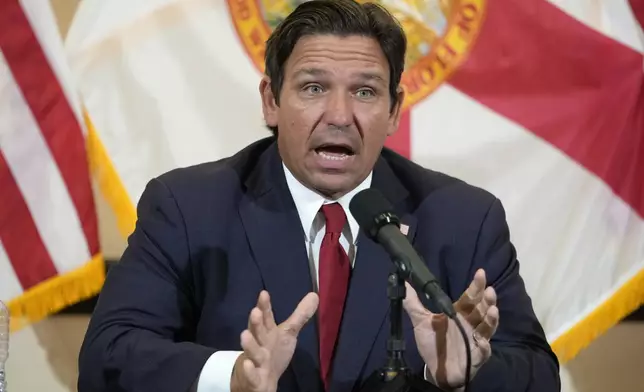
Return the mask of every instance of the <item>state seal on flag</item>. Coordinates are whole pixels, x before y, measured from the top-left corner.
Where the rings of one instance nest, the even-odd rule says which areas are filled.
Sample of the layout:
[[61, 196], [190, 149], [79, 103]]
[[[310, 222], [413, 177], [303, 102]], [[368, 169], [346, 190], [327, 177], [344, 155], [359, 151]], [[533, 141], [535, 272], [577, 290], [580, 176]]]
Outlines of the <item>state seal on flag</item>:
[[[407, 35], [408, 45], [405, 71], [400, 82], [406, 91], [406, 98], [402, 109], [412, 106], [429, 95], [448, 78], [451, 73], [461, 65], [474, 43], [484, 19], [486, 0], [375, 0], [383, 5], [400, 21]], [[265, 43], [273, 29], [291, 12], [300, 4], [308, 0], [227, 0], [229, 10], [238, 35], [247, 53], [260, 72], [264, 72], [264, 61]]]

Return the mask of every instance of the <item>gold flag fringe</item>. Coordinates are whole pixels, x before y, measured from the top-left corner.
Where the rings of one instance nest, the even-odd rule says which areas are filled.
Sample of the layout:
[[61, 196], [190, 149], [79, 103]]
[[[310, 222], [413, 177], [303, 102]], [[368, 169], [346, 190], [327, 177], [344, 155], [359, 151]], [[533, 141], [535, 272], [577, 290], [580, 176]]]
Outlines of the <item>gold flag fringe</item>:
[[85, 110], [83, 113], [85, 123], [87, 130], [87, 142], [86, 142], [90, 167], [90, 171], [96, 180], [101, 193], [115, 214], [119, 231], [124, 238], [130, 235], [134, 229], [136, 221], [136, 210], [113, 164], [105, 147], [101, 141], [99, 136], [87, 112]]
[[618, 289], [612, 296], [597, 307], [587, 316], [568, 330], [550, 345], [562, 364], [572, 359], [581, 351], [611, 328], [617, 324], [624, 318], [644, 304], [644, 270], [640, 270], [637, 274]]
[[102, 287], [105, 277], [105, 265], [102, 255], [98, 254], [85, 264], [72, 271], [58, 275], [40, 283], [28, 290], [20, 296], [8, 302], [7, 306], [10, 312], [10, 331], [14, 332], [39, 321], [69, 306], [98, 294]]

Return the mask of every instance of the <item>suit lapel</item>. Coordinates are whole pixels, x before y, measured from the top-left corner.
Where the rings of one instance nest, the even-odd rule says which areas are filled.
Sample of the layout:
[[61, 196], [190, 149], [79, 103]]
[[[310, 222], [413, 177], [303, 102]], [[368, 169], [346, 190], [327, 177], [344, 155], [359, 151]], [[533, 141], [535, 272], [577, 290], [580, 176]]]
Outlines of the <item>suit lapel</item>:
[[[241, 217], [254, 258], [260, 270], [265, 288], [269, 292], [275, 317], [278, 324], [288, 318], [305, 295], [313, 290], [303, 229], [294, 203], [287, 186], [276, 146], [272, 145], [261, 157], [256, 170], [245, 183], [248, 191], [239, 207]], [[311, 320], [300, 333], [297, 348], [291, 364], [301, 391], [306, 392], [320, 391], [317, 326], [315, 320]]]
[[[349, 381], [359, 377], [365, 379], [370, 374], [361, 374], [366, 360], [372, 350], [386, 350], [386, 347], [374, 347], [375, 340], [383, 327], [388, 331], [388, 320], [389, 301], [387, 294], [387, 281], [389, 273], [393, 271], [394, 265], [386, 251], [378, 244], [370, 239], [361, 231], [358, 236], [356, 261], [352, 274], [338, 345], [336, 349], [333, 374], [334, 383], [331, 388], [334, 392], [350, 391], [355, 386]], [[410, 213], [407, 203], [407, 191], [384, 160], [380, 158], [374, 169], [372, 187], [378, 189], [392, 204], [403, 225], [407, 225], [407, 236], [412, 242], [415, 232], [417, 219]], [[384, 362], [377, 366], [385, 366]]]

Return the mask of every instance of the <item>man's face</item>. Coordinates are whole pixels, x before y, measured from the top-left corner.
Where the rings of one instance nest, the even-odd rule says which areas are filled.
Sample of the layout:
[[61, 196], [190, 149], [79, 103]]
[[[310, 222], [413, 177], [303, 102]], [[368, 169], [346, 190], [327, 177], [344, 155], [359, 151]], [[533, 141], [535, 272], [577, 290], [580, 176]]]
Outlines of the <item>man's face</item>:
[[310, 188], [328, 197], [336, 198], [352, 190], [364, 180], [372, 169], [388, 136], [394, 133], [398, 126], [403, 92], [399, 93], [399, 102], [392, 112], [389, 91], [389, 65], [376, 39], [358, 36], [338, 37], [331, 34], [301, 37], [285, 65], [283, 82], [278, 107], [271, 91], [270, 80], [264, 78], [260, 85], [265, 120], [269, 126], [279, 127], [278, 144], [280, 154], [285, 164], [298, 180]]

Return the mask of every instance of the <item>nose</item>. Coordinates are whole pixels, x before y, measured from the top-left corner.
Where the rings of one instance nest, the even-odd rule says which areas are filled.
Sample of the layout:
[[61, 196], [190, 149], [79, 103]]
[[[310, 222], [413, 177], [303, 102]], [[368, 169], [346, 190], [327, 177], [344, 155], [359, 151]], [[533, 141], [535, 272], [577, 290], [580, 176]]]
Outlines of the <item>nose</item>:
[[353, 104], [350, 95], [342, 91], [337, 91], [329, 96], [325, 113], [325, 117], [327, 124], [335, 127], [342, 128], [350, 126], [353, 122]]

